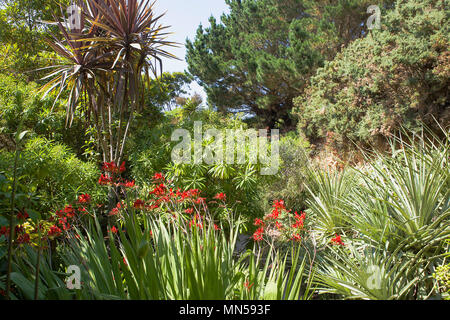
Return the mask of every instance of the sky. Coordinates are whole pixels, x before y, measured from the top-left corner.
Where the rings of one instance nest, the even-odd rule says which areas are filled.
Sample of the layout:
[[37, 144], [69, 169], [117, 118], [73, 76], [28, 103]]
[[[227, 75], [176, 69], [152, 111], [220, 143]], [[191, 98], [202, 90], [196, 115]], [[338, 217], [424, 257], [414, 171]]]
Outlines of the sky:
[[[209, 18], [212, 14], [218, 21], [223, 12], [228, 12], [228, 7], [225, 3], [225, 0], [157, 0], [154, 8], [156, 16], [165, 12], [167, 13], [161, 19], [161, 24], [171, 26], [167, 31], [174, 33], [168, 36], [167, 40], [180, 43], [180, 48], [173, 48], [169, 47], [168, 51], [172, 53], [182, 60], [168, 59], [163, 59], [163, 72], [182, 72], [187, 69], [187, 64], [185, 60], [186, 50], [185, 46], [186, 38], [193, 40], [195, 36], [198, 27], [201, 23], [205, 27], [209, 26]], [[197, 83], [191, 83], [191, 92], [197, 92], [202, 96], [204, 101], [206, 101], [206, 95], [202, 88]]]

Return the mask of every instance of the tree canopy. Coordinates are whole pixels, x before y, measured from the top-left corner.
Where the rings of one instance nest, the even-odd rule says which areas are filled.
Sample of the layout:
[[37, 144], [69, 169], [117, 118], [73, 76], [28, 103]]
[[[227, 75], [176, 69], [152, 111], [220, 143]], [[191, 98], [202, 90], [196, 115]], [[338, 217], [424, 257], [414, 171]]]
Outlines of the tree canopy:
[[293, 98], [302, 94], [315, 70], [322, 65], [325, 60], [333, 57], [342, 46], [363, 35], [364, 23], [368, 16], [366, 10], [370, 1], [355, 1], [347, 0], [331, 1], [271, 0], [227, 0], [231, 13], [222, 15], [220, 24], [214, 17], [210, 17], [210, 27], [204, 28], [201, 24], [193, 41], [187, 40], [187, 61], [189, 65], [189, 71], [205, 89], [208, 95], [208, 102], [219, 110], [234, 112], [246, 112], [257, 117], [261, 123], [270, 127], [279, 126], [290, 127], [294, 122], [290, 115]]

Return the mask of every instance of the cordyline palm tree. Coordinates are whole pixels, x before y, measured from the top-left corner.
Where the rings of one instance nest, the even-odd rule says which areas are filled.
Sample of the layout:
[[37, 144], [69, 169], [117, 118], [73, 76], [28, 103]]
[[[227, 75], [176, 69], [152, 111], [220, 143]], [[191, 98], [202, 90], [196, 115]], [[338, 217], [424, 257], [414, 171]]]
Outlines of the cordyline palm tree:
[[54, 36], [47, 42], [62, 59], [63, 63], [50, 67], [55, 69], [45, 78], [50, 80], [43, 88], [44, 96], [53, 91], [58, 90], [58, 97], [66, 90], [69, 94], [66, 111], [66, 126], [71, 126], [77, 106], [82, 109], [88, 124], [95, 127], [99, 146], [102, 152], [103, 162], [112, 162], [118, 166], [122, 160], [124, 148], [129, 132], [134, 113], [138, 112], [143, 103], [143, 90], [151, 75], [158, 76], [158, 70], [162, 69], [162, 57], [176, 58], [162, 48], [166, 46], [177, 46], [172, 42], [165, 41], [167, 34], [163, 31], [167, 28], [157, 24], [162, 15], [155, 17], [153, 7], [155, 2], [147, 0], [80, 0], [72, 2], [79, 7], [79, 20], [75, 23], [55, 22], [62, 34], [62, 41]]

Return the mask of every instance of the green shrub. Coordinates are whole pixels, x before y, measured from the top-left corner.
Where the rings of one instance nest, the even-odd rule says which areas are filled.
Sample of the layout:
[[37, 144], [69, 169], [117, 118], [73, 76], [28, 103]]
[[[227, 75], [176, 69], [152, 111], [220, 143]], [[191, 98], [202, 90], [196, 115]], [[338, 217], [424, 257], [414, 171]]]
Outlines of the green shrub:
[[66, 128], [66, 119], [62, 104], [57, 103], [55, 106], [53, 98], [41, 99], [41, 95], [38, 92], [38, 84], [31, 82], [27, 83], [16, 77], [0, 74], [0, 133], [11, 134], [17, 131], [20, 124], [22, 130], [30, 130], [32, 135], [35, 134], [42, 136], [48, 139], [64, 143], [75, 151], [78, 156], [82, 157], [85, 150], [86, 141], [90, 139], [90, 134], [86, 133], [86, 129], [80, 119], [75, 119], [71, 128]]
[[445, 126], [449, 120], [448, 104], [449, 70], [449, 48], [450, 34], [449, 11], [444, 9], [448, 2], [440, 0], [398, 0], [394, 9], [382, 13], [382, 26], [380, 30], [373, 29], [365, 38], [355, 40], [340, 52], [334, 60], [328, 62], [313, 76], [305, 94], [293, 100], [299, 120], [299, 128], [304, 131], [310, 139], [325, 138], [328, 133], [334, 133], [334, 147], [342, 153], [343, 148], [353, 148], [349, 140], [365, 143], [376, 143], [384, 137], [397, 133], [401, 126], [420, 132], [421, 122], [439, 130], [433, 117]]
[[[290, 132], [280, 138], [280, 169], [279, 173], [267, 181], [263, 188], [263, 197], [265, 205], [271, 205], [273, 200], [278, 199], [283, 199], [289, 207], [299, 211], [306, 209], [306, 200], [308, 196], [305, 186], [307, 179], [307, 169], [309, 161], [310, 145], [302, 135], [298, 135], [293, 132]], [[269, 211], [267, 206], [264, 211]]]
[[[231, 165], [225, 164], [174, 164], [171, 159], [171, 153], [173, 149], [179, 142], [171, 142], [171, 134], [177, 129], [183, 128], [188, 130], [193, 138], [194, 121], [201, 121], [204, 133], [208, 128], [217, 128], [223, 133], [228, 129], [247, 129], [245, 123], [237, 117], [223, 117], [220, 113], [208, 110], [193, 111], [188, 114], [181, 109], [177, 109], [170, 113], [155, 127], [141, 130], [133, 135], [128, 148], [129, 159], [131, 167], [131, 174], [138, 184], [145, 185], [150, 183], [155, 172], [163, 172], [181, 188], [186, 189], [197, 188], [205, 191], [204, 197], [212, 198], [216, 193], [224, 192], [231, 203], [236, 203], [235, 209], [244, 216], [253, 217], [262, 215], [262, 211], [260, 192], [263, 186], [262, 182], [269, 178], [259, 175], [260, 164], [253, 165], [248, 163], [248, 156], [245, 164], [241, 165], [237, 164]], [[203, 143], [204, 147], [209, 142], [204, 139]]]
[[[96, 164], [79, 160], [71, 150], [66, 146], [60, 143], [56, 143], [41, 137], [35, 137], [28, 140], [22, 152], [18, 170], [21, 184], [27, 184], [29, 191], [39, 196], [43, 211], [62, 207], [66, 204], [75, 200], [80, 193], [89, 193], [98, 201], [102, 200], [105, 192], [97, 183], [100, 172], [97, 167]], [[13, 163], [13, 154], [8, 152], [0, 151], [0, 171], [11, 172]]]

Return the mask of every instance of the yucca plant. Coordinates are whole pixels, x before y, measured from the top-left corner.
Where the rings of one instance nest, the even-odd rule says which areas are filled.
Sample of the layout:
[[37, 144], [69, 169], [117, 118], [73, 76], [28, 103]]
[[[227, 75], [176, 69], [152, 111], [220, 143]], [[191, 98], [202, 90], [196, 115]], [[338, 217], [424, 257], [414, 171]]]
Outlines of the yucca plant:
[[307, 300], [311, 299], [315, 289], [314, 285], [315, 281], [315, 268], [309, 258], [305, 253], [301, 245], [294, 244], [284, 255], [281, 250], [273, 248], [266, 254], [259, 250], [248, 251], [245, 257], [249, 259], [248, 266], [244, 269], [245, 279], [243, 286], [245, 289], [240, 292], [239, 299], [262, 300]]
[[412, 296], [414, 285], [424, 278], [424, 275], [408, 277], [408, 273], [409, 269], [405, 267], [409, 260], [393, 255], [389, 255], [387, 251], [382, 248], [375, 248], [362, 243], [356, 243], [347, 244], [345, 248], [331, 248], [329, 252], [324, 256], [319, 273], [317, 277], [320, 287], [319, 292], [337, 294], [339, 298], [349, 299], [380, 300], [405, 299]]
[[348, 169], [341, 172], [336, 172], [317, 170], [309, 166], [308, 171], [306, 187], [310, 195], [306, 202], [309, 211], [314, 217], [316, 224], [316, 231], [321, 239], [327, 241], [328, 236], [337, 232], [342, 232], [349, 229], [349, 224], [346, 218], [345, 210], [346, 204], [345, 200], [351, 193], [356, 180], [354, 172]]
[[[368, 290], [365, 284], [367, 280], [367, 252], [365, 257], [356, 251], [340, 254], [339, 258], [325, 254], [325, 260], [329, 262], [324, 277], [329, 288], [334, 288], [325, 292], [338, 292], [346, 297], [368, 299], [427, 298], [434, 295], [432, 275], [437, 266], [441, 264], [446, 252], [444, 242], [450, 235], [449, 181], [448, 158], [448, 132], [443, 140], [426, 138], [422, 136], [397, 138], [392, 139], [392, 151], [390, 155], [376, 153], [365, 169], [354, 169], [351, 191], [346, 196], [336, 200], [334, 207], [323, 205], [327, 198], [323, 192], [316, 192], [310, 201], [312, 210], [319, 216], [340, 216], [351, 233], [347, 234], [373, 249], [379, 257], [376, 264], [387, 276], [382, 279], [384, 291]], [[318, 188], [327, 190], [330, 183], [323, 179], [325, 187]]]
[[373, 243], [390, 244], [390, 251], [395, 250], [405, 239], [409, 238], [411, 244], [415, 242], [415, 247], [410, 248], [419, 253], [426, 246], [430, 254], [441, 246], [442, 240], [450, 235], [450, 172], [448, 168], [448, 134], [447, 139], [440, 143], [434, 142], [424, 137], [416, 137], [411, 144], [407, 144], [405, 139], [398, 139], [400, 150], [393, 145], [393, 156], [387, 156], [378, 154], [365, 171], [359, 171], [359, 175], [362, 182], [353, 192], [350, 198], [346, 202], [346, 216], [351, 225]]

